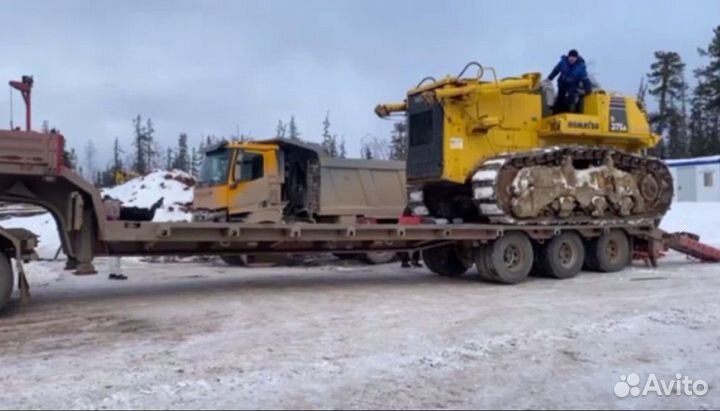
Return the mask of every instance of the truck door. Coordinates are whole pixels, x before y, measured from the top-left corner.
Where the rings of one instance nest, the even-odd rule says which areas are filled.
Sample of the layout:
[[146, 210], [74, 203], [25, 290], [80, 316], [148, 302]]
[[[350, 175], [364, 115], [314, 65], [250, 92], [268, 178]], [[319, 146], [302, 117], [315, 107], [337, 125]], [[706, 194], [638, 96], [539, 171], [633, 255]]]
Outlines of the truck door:
[[238, 150], [235, 159], [231, 175], [232, 181], [229, 191], [229, 212], [232, 218], [253, 222], [270, 221], [276, 221], [279, 217], [271, 202], [271, 182], [277, 173], [270, 167], [277, 167], [277, 162], [272, 160], [276, 158], [276, 152], [272, 150], [262, 151]]

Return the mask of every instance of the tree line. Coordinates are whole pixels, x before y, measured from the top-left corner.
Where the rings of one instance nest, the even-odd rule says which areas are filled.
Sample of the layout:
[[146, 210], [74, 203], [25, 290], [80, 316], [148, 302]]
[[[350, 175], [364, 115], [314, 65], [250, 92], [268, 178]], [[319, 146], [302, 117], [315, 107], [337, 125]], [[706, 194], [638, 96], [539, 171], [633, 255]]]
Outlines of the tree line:
[[650, 152], [654, 155], [663, 158], [677, 158], [716, 155], [720, 154], [720, 25], [713, 30], [713, 37], [708, 46], [704, 48], [698, 48], [698, 53], [706, 60], [706, 64], [693, 70], [694, 87], [690, 87], [686, 78], [686, 66], [680, 54], [674, 51], [656, 51], [649, 71], [641, 82], [638, 93], [638, 100], [644, 104], [647, 95], [652, 96], [658, 108], [648, 113], [651, 129], [662, 137], [661, 143]]
[[[175, 144], [162, 148], [156, 137], [156, 131], [152, 119], [137, 115], [132, 121], [132, 138], [130, 142], [118, 137], [114, 138], [111, 160], [104, 166], [98, 165], [98, 152], [92, 139], [88, 141], [83, 148], [81, 158], [74, 147], [64, 153], [65, 164], [73, 168], [86, 178], [98, 186], [103, 187], [116, 185], [119, 172], [128, 177], [145, 175], [154, 170], [180, 170], [196, 177], [199, 173], [206, 148], [217, 143], [229, 141], [252, 141], [252, 136], [238, 133], [229, 137], [210, 135], [201, 137], [199, 144], [191, 145], [188, 134], [184, 132], [179, 133]], [[360, 157], [372, 159], [404, 159], [407, 152], [407, 136], [405, 122], [395, 124], [390, 140], [376, 138], [369, 140], [363, 139]], [[321, 145], [329, 156], [343, 158], [348, 156], [345, 138], [332, 131], [329, 110], [322, 123], [322, 138]], [[278, 121], [276, 132], [277, 137], [303, 142], [297, 120], [292, 115], [288, 122]], [[49, 124], [43, 122], [43, 132], [50, 132]]]

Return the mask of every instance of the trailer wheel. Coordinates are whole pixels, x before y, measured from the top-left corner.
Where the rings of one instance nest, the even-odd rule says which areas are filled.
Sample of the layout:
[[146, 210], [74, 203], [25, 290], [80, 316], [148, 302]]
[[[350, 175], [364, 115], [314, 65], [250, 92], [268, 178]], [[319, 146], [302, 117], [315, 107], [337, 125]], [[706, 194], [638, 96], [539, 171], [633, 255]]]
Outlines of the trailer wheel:
[[512, 232], [504, 235], [494, 242], [490, 251], [485, 253], [486, 263], [489, 274], [494, 281], [505, 284], [516, 284], [524, 281], [528, 276], [533, 266], [534, 253], [532, 244], [528, 237], [523, 233], [519, 232]]
[[433, 272], [439, 275], [449, 277], [455, 277], [460, 276], [469, 270], [472, 263], [461, 257], [455, 245], [451, 244], [422, 250], [422, 259], [426, 266]]
[[396, 259], [397, 253], [390, 251], [383, 252], [379, 251], [375, 252], [368, 252], [360, 256], [359, 258], [368, 264], [373, 265], [386, 264], [391, 262]]
[[14, 273], [9, 258], [4, 253], [0, 252], [0, 311], [8, 303], [12, 294], [14, 285]]
[[575, 277], [582, 269], [585, 258], [585, 250], [583, 242], [580, 236], [574, 232], [564, 232], [536, 248], [537, 255], [534, 270], [538, 275], [560, 279], [565, 279]]
[[220, 257], [222, 261], [231, 266], [243, 267], [247, 267], [247, 262], [245, 256], [241, 255], [224, 255]]
[[594, 271], [603, 272], [613, 272], [620, 271], [630, 263], [630, 242], [625, 232], [618, 229], [614, 229], [587, 243], [587, 248], [585, 264], [586, 268]]
[[496, 281], [492, 274], [488, 265], [488, 255], [492, 253], [492, 246], [488, 245], [482, 245], [475, 249], [473, 255], [477, 271], [482, 280], [492, 282]]

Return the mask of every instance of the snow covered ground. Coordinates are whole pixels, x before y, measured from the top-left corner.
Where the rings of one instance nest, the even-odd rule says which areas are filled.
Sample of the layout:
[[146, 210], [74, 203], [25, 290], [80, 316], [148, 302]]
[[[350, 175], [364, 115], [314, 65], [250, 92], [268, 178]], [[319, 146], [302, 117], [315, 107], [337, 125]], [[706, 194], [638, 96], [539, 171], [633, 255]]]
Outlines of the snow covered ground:
[[[720, 407], [720, 303], [716, 297], [720, 282], [720, 266], [690, 262], [674, 254], [657, 269], [635, 267], [613, 275], [585, 273], [572, 280], [534, 279], [517, 287], [486, 284], [472, 275], [457, 280], [437, 277], [422, 269], [401, 270], [398, 264], [370, 267], [357, 265], [304, 268], [238, 269], [217, 264], [181, 263], [149, 264], [134, 259], [125, 263], [128, 281], [109, 281], [105, 275], [78, 277], [62, 273], [62, 262], [40, 261], [28, 265], [34, 294], [29, 305], [16, 304], [0, 317], [0, 408], [368, 408], [631, 408], [679, 408], [710, 409]], [[632, 373], [672, 380], [677, 373], [708, 382], [711, 390], [704, 396], [617, 398], [612, 392], [620, 377]], [[98, 268], [105, 274], [108, 261], [99, 259]]]
[[[387, 408], [679, 408], [710, 409], [720, 407], [720, 303], [716, 295], [720, 284], [720, 265], [697, 263], [671, 252], [658, 269], [636, 266], [615, 274], [584, 273], [572, 280], [534, 279], [517, 287], [486, 284], [473, 275], [457, 279], [440, 278], [423, 269], [401, 270], [398, 264], [371, 267], [349, 263], [315, 267], [233, 269], [217, 262], [148, 263], [136, 258], [122, 260], [128, 281], [112, 281], [107, 278], [109, 259], [97, 259], [100, 276], [76, 277], [64, 271], [62, 261], [37, 261], [26, 265], [34, 295], [28, 305], [14, 304], [0, 316], [0, 409], [15, 408]], [[621, 376], [632, 373], [672, 380], [677, 373], [707, 382], [711, 388], [705, 396], [618, 398], [612, 393]], [[697, 232], [709, 243], [720, 245], [720, 203], [676, 203], [662, 225], [668, 230]], [[132, 205], [147, 206], [160, 198], [143, 192], [165, 189], [166, 209], [157, 219], [186, 217], [176, 203], [187, 202], [192, 193], [161, 176], [131, 183], [108, 193]], [[44, 215], [1, 221], [42, 233], [41, 254], [54, 254], [58, 244], [51, 218]]]

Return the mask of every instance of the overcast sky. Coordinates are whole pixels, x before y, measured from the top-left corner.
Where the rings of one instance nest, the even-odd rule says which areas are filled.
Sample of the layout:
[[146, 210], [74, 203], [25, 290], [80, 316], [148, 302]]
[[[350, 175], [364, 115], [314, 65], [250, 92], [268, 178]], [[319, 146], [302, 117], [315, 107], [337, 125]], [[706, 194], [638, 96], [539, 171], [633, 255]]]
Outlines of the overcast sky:
[[[0, 10], [0, 81], [34, 74], [34, 126], [39, 129], [43, 119], [61, 130], [73, 146], [79, 149], [91, 138], [97, 145], [102, 165], [109, 159], [112, 140], [118, 136], [129, 151], [132, 132], [131, 119], [138, 114], [154, 119], [157, 137], [164, 145], [176, 142], [178, 133], [185, 130], [194, 144], [205, 134], [232, 135], [237, 131], [259, 138], [274, 136], [277, 121], [295, 115], [303, 138], [319, 141], [324, 114], [329, 109], [333, 132], [346, 138], [350, 155], [357, 156], [363, 135], [388, 136], [392, 123], [376, 118], [372, 110], [378, 102], [402, 100], [406, 90], [428, 75], [456, 74], [470, 59], [495, 67], [501, 77], [539, 70], [546, 76], [561, 55], [574, 46], [587, 60], [605, 88], [634, 94], [657, 49], [678, 51], [691, 69], [703, 63], [696, 50], [709, 44], [714, 26], [720, 25], [720, 1], [389, 1], [21, 1], [4, 1]], [[9, 122], [9, 96], [0, 97], [0, 123], [6, 128]], [[21, 98], [15, 97], [15, 124], [22, 124]]]

